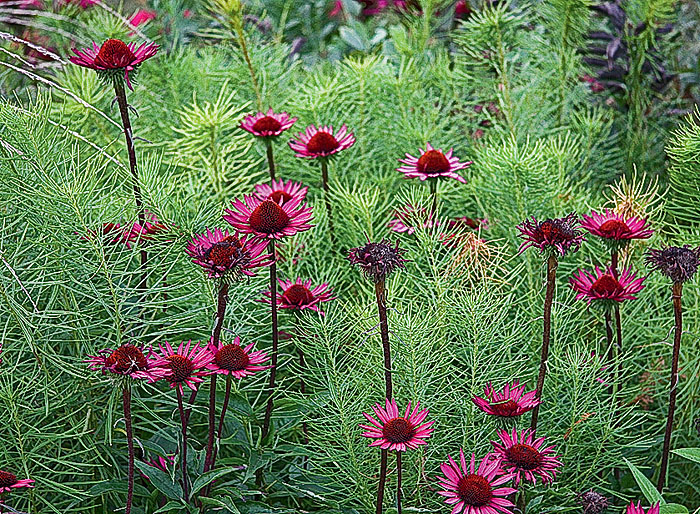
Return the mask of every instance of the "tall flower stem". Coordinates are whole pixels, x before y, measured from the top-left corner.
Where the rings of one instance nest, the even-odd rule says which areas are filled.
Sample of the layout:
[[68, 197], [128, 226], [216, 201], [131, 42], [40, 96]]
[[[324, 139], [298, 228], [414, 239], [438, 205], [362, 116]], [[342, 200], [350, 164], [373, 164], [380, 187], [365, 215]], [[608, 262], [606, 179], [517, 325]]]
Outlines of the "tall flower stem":
[[679, 358], [682, 330], [682, 282], [674, 282], [672, 289], [673, 294], [672, 298], [674, 307], [675, 325], [674, 340], [671, 373], [668, 414], [665, 432], [661, 466], [657, 487], [658, 492], [662, 492], [666, 480], [671, 442], [676, 403], [678, 379], [678, 372]]
[[248, 68], [256, 97], [258, 108], [261, 111], [263, 107], [262, 98], [255, 71], [248, 52], [243, 23], [242, 11], [233, 18], [233, 27], [237, 37], [243, 56]]
[[130, 514], [133, 500], [134, 482], [134, 462], [135, 458], [134, 451], [133, 430], [132, 425], [131, 402], [131, 386], [128, 382], [123, 387], [123, 406], [125, 422], [126, 434], [128, 449], [128, 483], [127, 500], [125, 508], [125, 513]]
[[[554, 295], [556, 278], [556, 272], [558, 265], [558, 261], [556, 256], [553, 252], [548, 258], [547, 263], [547, 283], [544, 307], [543, 328], [543, 336], [540, 365], [536, 391], [536, 398], [541, 398], [547, 370], [549, 349], [551, 337], [551, 313]], [[533, 410], [531, 422], [531, 428], [534, 432], [537, 428], [539, 409], [539, 404]]]
[[275, 165], [272, 145], [272, 141], [270, 138], [266, 138], [265, 145], [266, 143], [266, 151], [269, 171], [270, 177], [271, 182], [275, 180]]
[[[217, 445], [213, 446], [209, 469], [212, 470], [215, 468], [215, 464], [218, 454], [218, 450], [222, 436], [224, 422], [229, 403], [232, 385], [232, 376], [230, 373], [226, 375], [226, 387], [224, 399], [217, 429], [216, 436]], [[208, 497], [211, 485], [211, 483], [205, 487], [203, 495]]]
[[397, 488], [396, 492], [397, 504], [397, 510], [398, 514], [402, 514], [402, 452], [398, 451], [396, 452], [397, 472]]
[[[375, 290], [380, 322], [380, 331], [383, 348], [384, 360], [385, 386], [386, 399], [392, 399], [393, 394], [391, 354], [390, 346], [387, 314], [386, 307], [386, 294], [385, 281], [382, 280], [375, 283]], [[377, 499], [376, 513], [381, 514], [383, 507], [383, 502], [387, 471], [388, 455], [388, 450], [381, 450], [380, 472]]]
[[437, 178], [429, 178], [432, 201], [431, 211], [430, 209], [431, 220], [435, 218], [437, 209]]
[[620, 385], [621, 373], [622, 345], [622, 331], [620, 310], [620, 306], [616, 303], [614, 307], [614, 311], [616, 330], [616, 341], [615, 364], [615, 382], [618, 389], [622, 386]]
[[329, 195], [329, 188], [328, 167], [328, 163], [326, 158], [320, 159], [321, 163], [322, 175], [322, 184], [324, 191], [324, 199], [328, 216], [328, 221], [330, 234], [332, 242], [334, 239], [334, 228], [332, 214], [332, 208]]
[[[208, 471], [213, 468], [212, 458], [214, 445], [215, 427], [216, 395], [216, 390], [217, 374], [212, 374], [210, 384], [210, 392], [208, 428], [208, 440], [204, 466], [204, 472]], [[219, 288], [217, 303], [217, 309], [215, 325], [212, 334], [212, 343], [218, 346], [223, 325], [228, 297], [229, 283], [222, 281]]]
[[[128, 104], [124, 84], [120, 81], [115, 81], [114, 84], [115, 93], [121, 116], [123, 129], [126, 141], [129, 164], [132, 180], [133, 193], [136, 207], [138, 220], [141, 227], [145, 227], [145, 212], [139, 180], [133, 133], [130, 120]], [[145, 249], [140, 249], [140, 257], [141, 279], [138, 286], [139, 291], [144, 294], [147, 288], [147, 268], [148, 256]]]
[[187, 425], [188, 417], [186, 416], [183, 401], [183, 394], [181, 388], [177, 387], [177, 392], [178, 406], [181, 420], [182, 438], [181, 466], [183, 485], [183, 495], [186, 502], [187, 502], [189, 497], [188, 490], [187, 458]]
[[272, 313], [272, 348], [271, 363], [272, 367], [270, 371], [268, 398], [262, 433], [263, 440], [268, 435], [270, 427], [272, 414], [274, 403], [274, 396], [276, 375], [278, 358], [278, 342], [279, 338], [278, 329], [277, 283], [276, 268], [276, 252], [275, 241], [273, 240], [268, 243], [268, 250], [271, 256], [272, 262], [270, 268], [271, 315]]
[[[611, 309], [606, 307], [604, 316], [605, 324], [606, 335], [607, 351], [607, 360], [609, 365], [613, 365], [615, 357], [615, 349], [613, 336], [612, 319]], [[614, 389], [615, 385], [613, 380], [609, 387], [609, 392], [610, 396], [614, 396]]]

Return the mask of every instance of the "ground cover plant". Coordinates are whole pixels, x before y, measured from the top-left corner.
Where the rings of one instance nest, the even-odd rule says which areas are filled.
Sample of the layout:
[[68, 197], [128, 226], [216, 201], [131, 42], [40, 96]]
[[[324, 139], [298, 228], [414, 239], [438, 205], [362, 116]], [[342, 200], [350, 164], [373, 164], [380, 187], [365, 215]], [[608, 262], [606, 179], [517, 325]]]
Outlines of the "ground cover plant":
[[0, 13], [0, 513], [362, 513], [443, 512], [474, 514], [562, 512], [648, 514], [692, 513], [700, 510], [700, 387], [698, 267], [700, 263], [700, 113], [697, 109], [699, 9], [694, 1], [652, 0], [470, 0], [308, 0], [153, 0], [148, 2], [1, 0]]

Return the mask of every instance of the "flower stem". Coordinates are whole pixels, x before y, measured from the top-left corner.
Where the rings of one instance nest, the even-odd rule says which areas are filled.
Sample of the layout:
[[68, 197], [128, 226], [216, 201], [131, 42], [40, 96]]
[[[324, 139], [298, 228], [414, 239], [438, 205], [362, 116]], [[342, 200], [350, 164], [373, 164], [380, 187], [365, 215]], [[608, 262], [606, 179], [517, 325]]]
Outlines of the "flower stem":
[[[143, 229], [145, 226], [145, 209], [143, 203], [139, 180], [137, 163], [132, 129], [131, 125], [125, 88], [122, 82], [115, 81], [114, 85], [115, 93], [120, 112], [127, 148], [130, 170], [132, 177], [132, 185], [138, 220]], [[147, 288], [147, 265], [148, 257], [145, 249], [140, 249], [140, 257], [141, 279], [137, 288], [143, 296]]]
[[[386, 296], [385, 281], [382, 280], [375, 283], [375, 290], [380, 322], [380, 330], [383, 348], [384, 360], [385, 384], [385, 394], [387, 399], [392, 399], [393, 393], [391, 355], [389, 338], [388, 323], [386, 308]], [[377, 494], [377, 502], [376, 513], [380, 514], [382, 510], [387, 471], [388, 454], [388, 450], [381, 450], [381, 457], [379, 482]]]
[[383, 510], [383, 502], [387, 470], [388, 450], [381, 450], [380, 473], [377, 495], [376, 514], [382, 514]]
[[675, 328], [669, 397], [669, 402], [667, 422], [665, 432], [661, 466], [657, 487], [658, 492], [662, 492], [665, 483], [668, 466], [676, 402], [678, 379], [678, 372], [679, 358], [682, 330], [682, 304], [681, 306], [683, 284], [680, 282], [673, 283], [673, 301], [675, 321]]
[[262, 98], [256, 75], [248, 51], [245, 36], [242, 19], [238, 18], [234, 24], [234, 29], [236, 33], [241, 50], [251, 76], [252, 83], [256, 97], [258, 108], [261, 112], [263, 108]]
[[266, 138], [266, 149], [270, 178], [271, 182], [275, 180], [275, 165], [272, 144], [271, 138]]
[[[229, 403], [232, 383], [232, 376], [229, 372], [226, 376], [226, 389], [216, 435], [216, 445], [213, 446], [209, 469], [212, 470], [215, 468], [215, 464], [218, 454], [218, 448], [219, 448], [223, 430], [223, 426], [225, 421], [225, 417]], [[208, 496], [211, 487], [211, 483], [204, 488], [203, 496]]]
[[434, 179], [429, 179], [430, 184], [430, 188], [432, 200], [432, 204], [430, 214], [431, 221], [433, 221], [436, 215], [437, 207], [437, 178], [432, 178]]
[[397, 488], [396, 492], [397, 504], [397, 510], [398, 514], [402, 514], [402, 454], [400, 451], [396, 451], [397, 473]]
[[133, 500], [134, 482], [134, 447], [132, 423], [131, 404], [131, 385], [127, 382], [123, 388], [123, 407], [125, 420], [126, 434], [128, 449], [128, 486], [127, 499], [125, 509], [125, 514], [130, 514]]
[[[551, 337], [551, 313], [554, 295], [556, 278], [556, 273], [558, 262], [556, 255], [552, 252], [547, 261], [547, 284], [544, 308], [543, 335], [543, 339], [541, 351], [541, 359], [536, 391], [536, 397], [541, 399], [547, 369], [549, 349]], [[539, 412], [539, 405], [532, 410], [531, 429], [536, 432]]]
[[[301, 373], [300, 374], [300, 392], [303, 397], [306, 393], [306, 389], [305, 382], [303, 376], [305, 369], [305, 359], [304, 352], [300, 349], [298, 349], [299, 364]], [[304, 436], [304, 442], [307, 446], [309, 442], [308, 430], [308, 426], [305, 420], [302, 424], [302, 429]]]
[[274, 403], [274, 395], [276, 374], [278, 357], [278, 318], [277, 295], [276, 258], [276, 249], [274, 240], [269, 242], [268, 246], [268, 250], [272, 258], [272, 264], [270, 267], [270, 281], [271, 303], [272, 325], [272, 348], [271, 363], [272, 367], [270, 373], [268, 399], [262, 432], [263, 439], [268, 435], [270, 427], [272, 414]]
[[621, 386], [620, 382], [621, 378], [622, 342], [622, 331], [620, 311], [620, 307], [618, 303], [616, 303], [614, 309], [616, 332], [616, 341], [615, 364], [615, 381], [618, 391]]
[[178, 406], [181, 420], [182, 432], [182, 443], [181, 466], [183, 485], [183, 493], [185, 502], [188, 503], [188, 485], [187, 462], [187, 424], [188, 418], [185, 413], [183, 402], [183, 394], [181, 388], [177, 386], [176, 390], [177, 392]]
[[[612, 319], [611, 311], [609, 308], [605, 308], [605, 328], [606, 332], [607, 354], [607, 360], [610, 366], [614, 365], [615, 354], [615, 350], [613, 338]], [[615, 389], [614, 376], [611, 380], [611, 383], [609, 387], [609, 392], [610, 396], [614, 396], [614, 387]]]
[[329, 193], [328, 164], [327, 159], [323, 158], [319, 160], [321, 160], [322, 177], [322, 184], [324, 191], [324, 199], [328, 216], [328, 222], [331, 240], [334, 244], [334, 227], [332, 215], [332, 208], [330, 200]]

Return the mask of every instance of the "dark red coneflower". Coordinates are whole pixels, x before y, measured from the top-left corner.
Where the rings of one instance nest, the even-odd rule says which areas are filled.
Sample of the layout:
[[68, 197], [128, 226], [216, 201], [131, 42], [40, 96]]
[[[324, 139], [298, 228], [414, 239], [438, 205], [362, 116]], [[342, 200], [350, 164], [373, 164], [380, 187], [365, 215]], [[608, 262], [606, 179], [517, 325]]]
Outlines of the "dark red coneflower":
[[502, 418], [513, 418], [518, 417], [530, 411], [539, 405], [542, 401], [537, 398], [536, 391], [525, 392], [526, 387], [525, 383], [521, 385], [517, 380], [513, 382], [505, 384], [501, 392], [496, 392], [491, 383], [488, 383], [484, 392], [484, 398], [475, 396], [471, 399], [477, 407], [487, 414]]
[[275, 177], [275, 166], [272, 143], [276, 139], [287, 130], [293, 126], [297, 119], [296, 117], [292, 118], [286, 112], [276, 113], [270, 107], [266, 113], [260, 112], [246, 116], [241, 123], [241, 128], [246, 131], [261, 139], [265, 142], [270, 178], [274, 183]]
[[525, 241], [520, 245], [519, 254], [531, 247], [538, 248], [541, 253], [548, 251], [557, 253], [561, 256], [578, 251], [584, 239], [580, 221], [575, 213], [571, 213], [561, 218], [549, 218], [539, 223], [535, 217], [530, 220], [526, 220], [516, 227], [520, 231], [520, 235]]
[[4, 470], [0, 470], [0, 495], [10, 492], [15, 489], [28, 488], [33, 488], [35, 480], [27, 479], [18, 479], [14, 474]]
[[371, 242], [368, 237], [366, 245], [350, 249], [348, 257], [350, 263], [359, 267], [365, 275], [376, 283], [385, 281], [386, 277], [392, 273], [397, 269], [404, 268], [407, 261], [403, 256], [407, 250], [399, 248], [399, 241], [397, 240], [395, 245], [384, 239], [377, 243]]

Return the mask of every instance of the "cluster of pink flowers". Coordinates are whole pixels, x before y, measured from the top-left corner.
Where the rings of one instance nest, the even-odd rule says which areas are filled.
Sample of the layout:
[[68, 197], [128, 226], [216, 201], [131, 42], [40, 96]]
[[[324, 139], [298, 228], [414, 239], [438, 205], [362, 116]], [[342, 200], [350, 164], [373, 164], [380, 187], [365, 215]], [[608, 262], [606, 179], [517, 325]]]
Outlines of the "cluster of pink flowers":
[[167, 235], [172, 230], [165, 223], [161, 222], [155, 214], [150, 212], [146, 211], [146, 218], [143, 224], [136, 222], [123, 226], [119, 223], [103, 223], [98, 229], [89, 229], [86, 234], [82, 235], [81, 239], [85, 240], [94, 239], [101, 239], [105, 242], [111, 244], [124, 244], [127, 248], [131, 249], [133, 245], [140, 242], [143, 243], [154, 240]]

